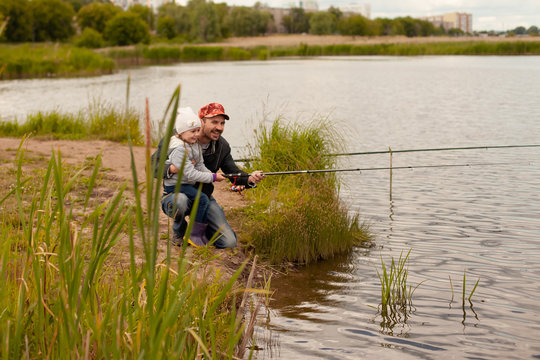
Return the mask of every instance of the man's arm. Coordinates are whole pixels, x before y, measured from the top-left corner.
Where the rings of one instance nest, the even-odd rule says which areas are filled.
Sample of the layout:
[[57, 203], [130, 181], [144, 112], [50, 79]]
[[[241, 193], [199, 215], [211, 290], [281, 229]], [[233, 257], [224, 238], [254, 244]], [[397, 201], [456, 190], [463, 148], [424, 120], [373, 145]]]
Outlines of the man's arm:
[[[246, 188], [254, 188], [264, 177], [262, 171], [256, 171], [251, 173], [249, 177], [244, 176], [237, 178], [235, 184], [240, 185], [246, 186]], [[240, 170], [234, 161], [230, 152], [230, 147], [224, 157], [222, 161], [220, 166], [221, 170], [225, 173], [241, 173], [247, 175], [245, 171]]]

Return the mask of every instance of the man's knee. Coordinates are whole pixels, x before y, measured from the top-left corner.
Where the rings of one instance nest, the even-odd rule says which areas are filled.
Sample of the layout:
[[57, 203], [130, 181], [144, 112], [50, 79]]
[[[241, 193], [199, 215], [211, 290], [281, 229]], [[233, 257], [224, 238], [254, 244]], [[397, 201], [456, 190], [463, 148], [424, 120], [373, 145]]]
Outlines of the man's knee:
[[213, 197], [211, 197], [209, 202], [208, 213], [208, 223], [209, 221], [208, 231], [212, 232], [209, 236], [215, 236], [217, 237], [214, 243], [215, 248], [233, 248], [237, 246], [237, 236], [236, 234], [228, 222], [226, 218], [223, 210]]

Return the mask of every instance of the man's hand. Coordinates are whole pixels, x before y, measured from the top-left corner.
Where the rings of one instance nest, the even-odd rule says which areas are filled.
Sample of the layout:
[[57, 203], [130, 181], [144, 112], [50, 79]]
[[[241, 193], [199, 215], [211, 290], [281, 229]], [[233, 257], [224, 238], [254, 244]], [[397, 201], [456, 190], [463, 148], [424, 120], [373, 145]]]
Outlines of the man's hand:
[[266, 177], [263, 173], [262, 171], [255, 171], [251, 173], [248, 179], [248, 184], [252, 184], [257, 185], [262, 179]]

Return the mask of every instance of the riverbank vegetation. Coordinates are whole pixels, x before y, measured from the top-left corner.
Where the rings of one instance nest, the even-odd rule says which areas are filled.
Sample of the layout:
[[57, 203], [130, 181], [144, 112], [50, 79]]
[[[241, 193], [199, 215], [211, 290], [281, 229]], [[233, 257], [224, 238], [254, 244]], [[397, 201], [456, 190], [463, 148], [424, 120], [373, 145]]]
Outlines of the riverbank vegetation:
[[[156, 252], [158, 237], [144, 237], [153, 217], [151, 212], [143, 211], [140, 202], [126, 201], [125, 186], [119, 187], [110, 199], [95, 198], [94, 187], [100, 183], [100, 156], [79, 167], [65, 166], [60, 153], [54, 154], [49, 163], [25, 158], [24, 153], [19, 150], [15, 167], [0, 166], [3, 189], [0, 198], [0, 231], [3, 240], [0, 246], [0, 273], [4, 281], [1, 290], [0, 306], [3, 310], [0, 323], [0, 338], [3, 355], [8, 358], [137, 358], [142, 354], [154, 358], [234, 358], [245, 324], [237, 319], [234, 285], [244, 265], [227, 281], [214, 274], [205, 274], [204, 261], [191, 262], [182, 252], [173, 263], [170, 252], [166, 259], [160, 261]], [[121, 242], [129, 242], [127, 259], [114, 248]], [[143, 252], [137, 251], [142, 236]], [[30, 164], [42, 164], [46, 167], [33, 168]]]
[[113, 60], [87, 49], [75, 47], [67, 44], [51, 43], [26, 43], [24, 44], [0, 44], [0, 79], [20, 78], [85, 76], [100, 75], [112, 73], [116, 66]]
[[393, 43], [345, 44], [311, 45], [305, 43], [289, 46], [276, 45], [272, 46], [259, 45], [239, 47], [234, 46], [158, 45], [142, 45], [106, 48], [96, 52], [67, 45], [45, 44], [0, 45], [0, 79], [64, 76], [83, 76], [108, 74], [121, 67], [188, 62], [215, 61], [237, 61], [278, 59], [284, 57], [337, 56], [374, 56], [467, 55], [540, 55], [540, 41], [496, 41], [468, 40], [462, 41], [411, 43], [397, 42]]
[[[111, 185], [102, 177], [101, 154], [75, 166], [66, 165], [60, 152], [54, 152], [48, 163], [23, 151], [24, 136], [13, 163], [1, 154], [0, 174], [0, 232], [3, 240], [0, 246], [0, 270], [4, 283], [1, 290], [0, 340], [2, 344], [2, 354], [7, 358], [110, 358], [117, 359], [146, 357], [167, 359], [220, 358], [230, 359], [243, 356], [253, 325], [244, 321], [243, 304], [237, 309], [236, 295], [243, 292], [237, 282], [245, 267], [246, 261], [227, 279], [221, 271], [211, 271], [207, 266], [214, 256], [208, 251], [194, 251], [189, 257], [186, 247], [174, 252], [167, 244], [165, 255], [159, 252], [161, 237], [159, 230], [159, 185], [147, 171], [145, 186], [139, 184], [132, 151], [132, 193], [128, 193], [126, 182], [103, 197], [98, 190]], [[150, 166], [150, 143], [146, 144], [146, 162]], [[173, 116], [168, 127], [170, 133], [174, 120]], [[172, 113], [176, 114], [178, 95]]]
[[[333, 173], [269, 176], [247, 195], [252, 202], [251, 206], [239, 210], [238, 214], [242, 219], [242, 237], [254, 251], [272, 263], [281, 264], [289, 262], [306, 264], [347, 252], [369, 240], [370, 236], [366, 226], [360, 223], [359, 215], [350, 213], [339, 196], [339, 178]], [[335, 168], [335, 157], [329, 157], [324, 154], [339, 152], [339, 136], [327, 121], [315, 122], [308, 125], [286, 124], [277, 119], [270, 128], [262, 126], [258, 129], [252, 156], [255, 160], [249, 164], [249, 168], [266, 171], [264, 172]]]
[[[419, 37], [449, 35], [454, 36], [470, 35], [459, 29], [440, 26], [424, 19], [407, 17], [371, 19], [359, 13], [344, 12], [333, 6], [324, 11], [310, 11], [301, 7], [281, 8], [277, 9], [263, 6], [259, 2], [252, 7], [238, 6], [229, 6], [225, 3], [216, 3], [206, 0], [189, 0], [186, 5], [168, 2], [153, 10], [140, 4], [134, 4], [125, 9], [108, 2], [84, 0], [0, 0], [0, 23], [3, 29], [3, 39], [8, 42], [73, 41], [74, 37], [85, 36], [84, 29], [92, 29], [95, 33], [91, 35], [102, 37], [104, 45], [110, 46], [154, 42], [171, 41], [175, 43], [203, 43], [220, 41], [231, 37], [266, 36], [279, 33], [327, 35], [334, 34], [356, 36], [396, 36]], [[538, 26], [531, 26], [527, 29], [522, 27], [510, 30], [506, 35], [529, 36], [538, 36]], [[80, 42], [82, 46], [97, 46], [99, 42], [86, 43]]]
[[55, 110], [48, 112], [40, 112], [28, 115], [26, 121], [20, 123], [16, 120], [0, 120], [0, 136], [13, 137], [21, 137], [28, 133], [33, 136], [57, 139], [85, 140], [96, 139], [108, 140], [127, 143], [129, 137], [135, 145], [143, 145], [143, 136], [141, 130], [141, 116], [132, 109], [124, 110], [102, 102], [95, 101], [88, 108], [75, 114], [65, 113]]
[[[119, 67], [191, 61], [228, 61], [256, 59], [261, 60], [286, 56], [357, 55], [510, 55], [539, 54], [540, 41], [528, 41], [538, 36], [538, 27], [532, 26], [528, 29], [519, 27], [505, 35], [520, 37], [493, 44], [483, 38], [468, 38], [463, 31], [434, 26], [430, 21], [408, 17], [369, 19], [360, 14], [344, 13], [338, 8], [332, 7], [325, 11], [311, 12], [302, 8], [276, 9], [265, 7], [258, 3], [252, 7], [235, 6], [203, 0], [189, 0], [185, 6], [169, 2], [159, 7], [155, 13], [151, 9], [140, 4], [135, 4], [125, 9], [108, 2], [85, 0], [0, 0], [0, 44], [0, 63], [0, 79], [64, 76], [83, 76], [107, 74]], [[331, 44], [312, 44], [299, 40], [293, 45], [246, 45], [230, 46], [222, 42], [230, 38], [261, 37], [267, 38], [282, 33], [320, 36], [343, 35], [342, 43], [338, 41]], [[390, 38], [396, 36], [431, 39], [424, 44], [382, 41], [376, 44], [353, 43], [345, 37]], [[443, 36], [464, 39], [459, 43], [443, 40]], [[430, 40], [440, 37], [441, 41], [435, 44]], [[86, 49], [102, 49], [97, 53]], [[481, 35], [500, 35], [487, 32]], [[202, 46], [209, 43], [213, 46]]]

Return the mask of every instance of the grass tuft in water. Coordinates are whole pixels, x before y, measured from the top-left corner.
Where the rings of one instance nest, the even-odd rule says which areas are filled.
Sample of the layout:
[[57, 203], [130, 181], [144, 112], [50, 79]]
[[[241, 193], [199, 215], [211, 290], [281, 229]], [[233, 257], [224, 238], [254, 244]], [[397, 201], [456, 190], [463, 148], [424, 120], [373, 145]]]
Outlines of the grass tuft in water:
[[[305, 264], [321, 259], [330, 258], [337, 254], [349, 251], [354, 247], [369, 239], [367, 228], [359, 223], [359, 214], [350, 214], [339, 197], [339, 179], [332, 173], [276, 176], [269, 176], [247, 195], [253, 202], [252, 206], [242, 210], [246, 219], [244, 225], [245, 237], [251, 244], [256, 252], [273, 263], [291, 262]], [[333, 130], [328, 121], [315, 121], [306, 125], [293, 124], [284, 125], [281, 119], [277, 119], [269, 129], [261, 125], [256, 132], [256, 145], [253, 149], [254, 162], [249, 164], [250, 168], [268, 172], [279, 171], [335, 168], [335, 158], [324, 155], [337, 151], [341, 144], [339, 135]]]
[[381, 272], [377, 271], [381, 287], [381, 302], [379, 306], [380, 313], [383, 318], [383, 328], [391, 328], [396, 324], [401, 323], [405, 324], [412, 309], [412, 298], [415, 291], [421, 283], [414, 287], [407, 284], [408, 272], [408, 262], [411, 251], [410, 249], [404, 257], [401, 251], [400, 256], [396, 261], [392, 256], [389, 267], [387, 267], [381, 255]]

